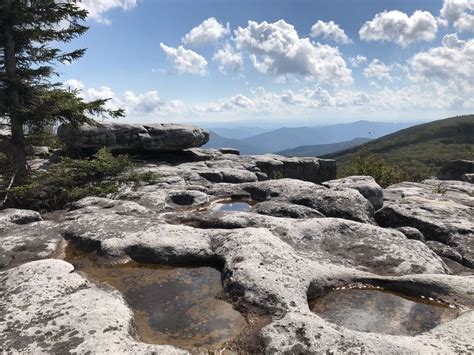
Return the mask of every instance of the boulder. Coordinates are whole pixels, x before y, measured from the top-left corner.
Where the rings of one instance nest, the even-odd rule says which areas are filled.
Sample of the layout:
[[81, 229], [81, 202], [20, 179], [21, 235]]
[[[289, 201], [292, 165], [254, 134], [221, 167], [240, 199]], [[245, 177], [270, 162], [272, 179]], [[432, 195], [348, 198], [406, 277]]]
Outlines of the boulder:
[[63, 239], [57, 228], [57, 224], [49, 221], [39, 221], [21, 225], [14, 225], [5, 232], [0, 234], [0, 270], [17, 266], [27, 262], [53, 257], [52, 256], [58, 248], [59, 244]]
[[277, 217], [297, 218], [299, 219], [324, 217], [324, 215], [320, 212], [311, 208], [304, 206], [282, 202], [270, 201], [261, 202], [253, 207], [252, 211], [263, 215], [267, 215]]
[[287, 157], [271, 154], [265, 154], [267, 155], [254, 156], [255, 165], [271, 179], [290, 178], [319, 183], [336, 178], [337, 169], [335, 160], [323, 159], [308, 157]]
[[357, 190], [367, 199], [371, 202], [375, 210], [380, 209], [383, 205], [383, 191], [381, 187], [376, 183], [373, 177], [369, 176], [351, 176], [339, 179], [327, 181], [323, 183], [323, 185], [333, 189], [344, 188], [352, 188]]
[[411, 227], [399, 227], [395, 229], [401, 232], [409, 239], [418, 240], [424, 242], [425, 242], [425, 239], [423, 235], [418, 229]]
[[317, 190], [309, 194], [305, 193], [296, 194], [289, 199], [293, 203], [306, 206], [316, 210], [320, 212], [327, 217], [335, 217], [347, 219], [364, 223], [375, 224], [374, 217], [374, 206], [355, 189], [340, 189], [336, 190], [324, 188]]
[[26, 224], [37, 221], [41, 221], [42, 219], [41, 215], [38, 212], [30, 210], [9, 208], [11, 209], [5, 209], [0, 211], [0, 228], [3, 223]]
[[60, 140], [69, 148], [90, 151], [96, 151], [104, 147], [110, 148], [112, 151], [121, 152], [162, 152], [183, 150], [189, 148], [198, 147], [206, 143], [209, 139], [209, 133], [207, 130], [192, 126], [176, 124], [150, 124], [146, 125], [111, 122], [99, 122], [94, 125], [87, 124], [77, 127], [65, 124], [60, 125], [57, 133]]
[[169, 346], [150, 345], [133, 339], [129, 332], [132, 323], [133, 315], [120, 293], [111, 289], [99, 286], [77, 273], [72, 265], [62, 260], [50, 259], [28, 263], [0, 274], [0, 341], [2, 353], [44, 353], [55, 354], [78, 353], [149, 353], [182, 354], [187, 353]]
[[467, 182], [473, 184], [474, 184], [474, 173], [470, 173], [466, 174], [463, 174], [461, 178], [462, 181]]
[[448, 163], [440, 169], [436, 177], [440, 180], [462, 180], [462, 176], [465, 174], [469, 174], [474, 173], [474, 161], [470, 160], [455, 160]]
[[221, 148], [217, 150], [223, 154], [229, 154], [236, 155], [240, 155], [240, 151], [238, 149], [232, 148]]
[[474, 189], [473, 184], [457, 181], [444, 181], [441, 188], [432, 180], [428, 180], [421, 183], [403, 183], [394, 185], [384, 190], [384, 194], [387, 198], [383, 208], [376, 212], [375, 217], [379, 225], [392, 228], [403, 227], [412, 227], [418, 229], [427, 241], [436, 241], [442, 243], [458, 252], [462, 257], [462, 264], [469, 267], [474, 267], [474, 201], [473, 197]]

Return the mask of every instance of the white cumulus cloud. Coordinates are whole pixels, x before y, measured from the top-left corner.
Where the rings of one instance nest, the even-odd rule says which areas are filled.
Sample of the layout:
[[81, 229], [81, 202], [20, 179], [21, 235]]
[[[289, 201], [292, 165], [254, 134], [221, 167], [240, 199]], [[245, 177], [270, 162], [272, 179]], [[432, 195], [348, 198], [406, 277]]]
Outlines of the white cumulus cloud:
[[185, 35], [182, 39], [183, 44], [196, 47], [216, 43], [217, 41], [230, 33], [229, 24], [225, 26], [217, 21], [214, 17], [212, 17], [205, 20], [199, 25], [193, 28], [190, 32]]
[[337, 48], [321, 44], [314, 44], [307, 38], [300, 38], [294, 27], [283, 20], [272, 23], [249, 21], [247, 27], [240, 27], [234, 31], [235, 36], [234, 40], [237, 48], [248, 53], [255, 69], [263, 73], [270, 73], [278, 77], [295, 74], [321, 82], [326, 82], [332, 85], [340, 85], [349, 84], [353, 81], [351, 71]]
[[384, 63], [378, 59], [374, 59], [372, 62], [367, 65], [363, 72], [366, 77], [369, 78], [373, 78], [380, 81], [385, 80], [392, 81], [392, 77], [391, 73], [392, 69], [392, 66], [388, 66]]
[[361, 55], [357, 55], [356, 57], [352, 57], [349, 59], [351, 64], [353, 67], [357, 67], [361, 65], [362, 64], [366, 64], [368, 59], [365, 56]]
[[319, 20], [312, 27], [310, 33], [312, 37], [323, 37], [324, 39], [331, 40], [338, 43], [347, 44], [352, 42], [341, 27], [332, 21], [326, 22]]
[[440, 12], [441, 17], [451, 22], [456, 29], [461, 32], [465, 31], [474, 32], [474, 0], [445, 0], [442, 8]]
[[387, 41], [394, 42], [403, 47], [415, 42], [426, 41], [432, 41], [436, 36], [438, 25], [437, 21], [432, 14], [426, 11], [415, 11], [411, 16], [399, 11], [395, 10], [393, 11], [386, 11], [379, 13], [371, 20], [365, 23], [360, 29], [359, 34], [361, 39], [367, 41]]
[[213, 60], [217, 62], [219, 66], [219, 71], [226, 75], [229, 72], [240, 73], [243, 68], [243, 59], [241, 53], [237, 52], [227, 43], [223, 48], [219, 49], [214, 55]]
[[474, 86], [474, 39], [466, 41], [459, 40], [456, 34], [445, 35], [442, 42], [443, 46], [432, 48], [427, 51], [417, 53], [409, 61], [414, 72], [415, 76], [430, 80], [437, 78], [451, 81], [466, 82], [469, 86]]
[[207, 66], [207, 62], [205, 58], [199, 54], [191, 50], [186, 49], [182, 46], [175, 48], [166, 45], [160, 42], [160, 46], [165, 53], [169, 62], [172, 64], [175, 71], [180, 74], [187, 73], [202, 76], [206, 74]]
[[106, 12], [115, 9], [121, 9], [124, 11], [128, 11], [134, 8], [137, 4], [137, 0], [81, 0], [77, 5], [85, 9], [89, 12], [89, 17], [101, 23], [107, 24], [111, 24], [111, 20], [104, 16]]

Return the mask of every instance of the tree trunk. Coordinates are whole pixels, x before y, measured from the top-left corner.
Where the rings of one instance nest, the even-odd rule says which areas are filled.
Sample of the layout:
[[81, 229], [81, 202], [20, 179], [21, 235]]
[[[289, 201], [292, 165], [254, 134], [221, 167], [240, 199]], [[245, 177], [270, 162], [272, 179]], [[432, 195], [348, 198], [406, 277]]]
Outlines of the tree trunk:
[[27, 164], [25, 146], [25, 140], [23, 126], [23, 121], [19, 113], [20, 101], [20, 95], [16, 75], [15, 39], [14, 36], [12, 18], [12, 7], [11, 0], [3, 0], [4, 10], [7, 14], [7, 18], [4, 35], [5, 37], [5, 46], [4, 50], [5, 62], [6, 91], [9, 98], [9, 110], [8, 114], [10, 123], [11, 133], [11, 146], [7, 153], [13, 162], [16, 175], [16, 183], [20, 182], [25, 179], [27, 172]]

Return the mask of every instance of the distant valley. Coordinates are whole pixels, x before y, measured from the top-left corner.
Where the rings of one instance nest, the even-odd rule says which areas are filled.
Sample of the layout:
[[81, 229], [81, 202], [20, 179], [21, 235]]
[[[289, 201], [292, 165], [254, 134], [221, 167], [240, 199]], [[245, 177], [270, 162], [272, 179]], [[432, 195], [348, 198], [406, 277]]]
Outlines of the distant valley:
[[281, 155], [303, 157], [307, 156], [312, 157], [318, 157], [323, 155], [341, 151], [350, 148], [372, 141], [368, 138], [356, 138], [352, 140], [336, 143], [325, 144], [317, 145], [307, 145], [285, 150], [280, 151], [275, 153]]
[[[323, 126], [297, 127], [284, 127], [268, 131], [264, 129], [256, 127], [216, 128], [210, 128], [211, 133], [209, 142], [203, 148], [219, 148], [226, 147], [238, 149], [244, 154], [260, 154], [280, 152], [296, 148], [300, 150], [311, 149], [302, 146], [320, 146], [315, 148], [318, 152], [317, 154], [327, 154], [363, 143], [365, 141], [357, 141], [349, 143], [355, 139], [374, 139], [414, 125], [416, 123], [396, 123], [361, 121], [352, 122], [352, 123]], [[327, 146], [335, 143], [339, 144], [333, 147]], [[326, 144], [326, 148], [321, 146]], [[253, 132], [253, 135], [247, 136]]]

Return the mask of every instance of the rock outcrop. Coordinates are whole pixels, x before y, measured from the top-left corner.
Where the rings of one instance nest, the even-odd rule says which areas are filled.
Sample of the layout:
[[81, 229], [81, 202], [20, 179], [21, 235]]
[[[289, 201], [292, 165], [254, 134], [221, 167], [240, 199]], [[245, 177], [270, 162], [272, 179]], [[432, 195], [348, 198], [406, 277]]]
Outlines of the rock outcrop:
[[117, 122], [99, 122], [94, 125], [84, 125], [77, 127], [65, 124], [61, 125], [58, 129], [58, 138], [69, 148], [90, 151], [96, 151], [104, 147], [110, 148], [112, 151], [121, 152], [157, 152], [176, 151], [201, 146], [208, 142], [209, 138], [209, 132], [204, 129], [192, 126], [176, 124], [151, 124], [147, 125], [116, 123]]
[[[457, 255], [453, 260], [460, 261], [458, 255], [462, 256], [461, 263], [469, 267], [474, 267], [474, 188], [472, 184], [456, 181], [448, 181], [442, 182], [435, 180], [426, 180], [421, 183], [404, 183], [392, 185], [384, 191], [387, 199], [383, 208], [375, 213], [375, 217], [379, 225], [386, 227], [412, 227], [418, 229], [427, 241], [434, 241], [445, 244], [446, 248], [433, 247], [434, 251], [440, 251], [441, 256]], [[454, 249], [449, 254], [446, 249]]]
[[463, 175], [468, 174], [474, 174], [474, 161], [470, 160], [456, 160], [448, 163], [440, 169], [436, 177], [440, 180], [463, 180]]
[[[474, 316], [473, 243], [474, 187], [467, 182], [428, 180], [418, 183], [400, 183], [383, 190], [369, 177], [351, 177], [336, 181], [335, 161], [312, 158], [288, 158], [275, 155], [241, 156], [231, 151], [195, 149], [159, 155], [160, 160], [147, 160], [134, 173], [152, 172], [160, 176], [158, 181], [123, 186], [113, 198], [87, 197], [71, 204], [67, 211], [56, 212], [53, 219], [28, 210], [5, 210], [0, 213], [0, 352], [61, 353], [173, 353], [205, 352], [209, 349], [150, 344], [140, 341], [134, 332], [134, 314], [120, 292], [72, 265], [63, 249], [74, 247], [80, 253], [90, 253], [111, 267], [119, 262], [128, 262], [130, 267], [158, 264], [174, 267], [178, 265], [212, 266], [221, 272], [224, 297], [247, 318], [255, 353], [468, 353], [473, 351]], [[328, 321], [311, 311], [308, 301], [336, 288], [342, 289], [353, 284], [364, 284], [409, 296], [442, 301], [459, 311], [458, 317], [414, 336], [403, 336], [355, 331]], [[212, 207], [231, 202], [248, 203], [246, 211], [220, 210]], [[257, 314], [266, 316], [261, 324], [251, 317]], [[89, 139], [99, 143], [109, 133]], [[124, 142], [119, 129], [112, 136]], [[120, 147], [112, 140], [109, 147]]]
[[383, 205], [383, 191], [381, 187], [376, 183], [373, 177], [369, 176], [350, 176], [342, 179], [327, 181], [323, 185], [333, 189], [348, 188], [352, 188], [358, 190], [365, 198], [371, 202], [375, 210], [380, 209]]

